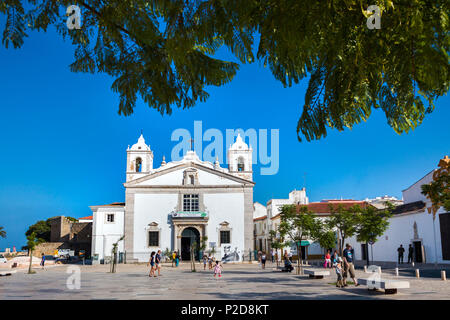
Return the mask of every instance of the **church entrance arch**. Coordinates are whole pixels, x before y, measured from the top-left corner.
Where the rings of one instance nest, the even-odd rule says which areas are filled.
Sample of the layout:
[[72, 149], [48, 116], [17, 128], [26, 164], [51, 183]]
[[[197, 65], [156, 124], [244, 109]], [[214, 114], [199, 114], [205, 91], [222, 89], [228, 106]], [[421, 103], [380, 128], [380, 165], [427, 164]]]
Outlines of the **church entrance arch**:
[[199, 254], [198, 249], [200, 242], [200, 234], [198, 230], [196, 228], [192, 227], [187, 227], [182, 231], [181, 238], [181, 257], [183, 261], [190, 261], [191, 259], [191, 245], [195, 242], [197, 245], [197, 249], [194, 257], [197, 261], [199, 258]]

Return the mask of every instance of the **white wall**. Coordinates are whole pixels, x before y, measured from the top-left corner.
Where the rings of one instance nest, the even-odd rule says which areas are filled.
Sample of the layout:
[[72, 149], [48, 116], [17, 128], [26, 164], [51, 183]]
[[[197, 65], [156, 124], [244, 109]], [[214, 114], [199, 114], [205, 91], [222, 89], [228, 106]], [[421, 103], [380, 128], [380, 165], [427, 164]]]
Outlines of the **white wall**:
[[[111, 256], [112, 246], [124, 233], [124, 208], [98, 208], [93, 210], [93, 219], [92, 242], [92, 255], [97, 254], [99, 255], [99, 260], [104, 259], [105, 256]], [[106, 222], [106, 214], [115, 214], [115, 218], [114, 223]], [[123, 241], [120, 241], [118, 247], [118, 252], [123, 252]]]
[[[406, 263], [408, 254], [407, 248], [414, 238], [414, 221], [417, 224], [418, 238], [422, 240], [422, 244], [424, 247], [426, 263], [435, 263], [435, 245], [433, 231], [433, 222], [432, 215], [425, 210], [425, 212], [406, 214], [395, 216], [389, 219], [390, 224], [388, 229], [383, 236], [379, 237], [377, 241], [373, 246], [373, 261], [387, 261], [396, 262], [398, 258], [397, 248], [402, 244], [405, 249], [404, 258]], [[436, 216], [435, 225], [436, 237], [437, 259], [437, 263], [450, 263], [450, 261], [442, 259], [441, 237], [440, 233], [439, 214], [445, 212], [441, 209]], [[361, 244], [356, 242], [355, 236], [347, 241], [354, 247], [357, 260], [361, 260], [362, 255], [361, 250]], [[369, 244], [369, 258], [372, 259], [372, 252]]]
[[[141, 261], [148, 261], [151, 252], [160, 249], [164, 251], [166, 248], [173, 249], [172, 240], [172, 230], [171, 225], [169, 222], [169, 214], [174, 210], [177, 205], [178, 199], [178, 194], [159, 194], [135, 194], [134, 212], [133, 257]], [[157, 222], [160, 233], [160, 248], [152, 247], [148, 247], [148, 225], [153, 222]]]

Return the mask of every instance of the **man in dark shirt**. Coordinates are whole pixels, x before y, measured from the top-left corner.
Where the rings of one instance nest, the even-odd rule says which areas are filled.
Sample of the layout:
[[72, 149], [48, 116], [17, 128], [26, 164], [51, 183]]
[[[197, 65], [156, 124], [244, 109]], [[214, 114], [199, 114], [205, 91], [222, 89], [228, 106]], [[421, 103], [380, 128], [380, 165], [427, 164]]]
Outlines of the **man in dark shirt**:
[[353, 281], [355, 285], [356, 286], [360, 286], [359, 285], [356, 279], [354, 266], [353, 262], [354, 258], [354, 251], [351, 246], [351, 245], [347, 243], [346, 248], [343, 252], [344, 270], [343, 278], [343, 282], [344, 286], [347, 286], [346, 280], [349, 274]]
[[158, 272], [158, 276], [161, 276], [161, 250], [158, 250], [155, 258], [156, 268]]
[[414, 250], [411, 244], [409, 244], [408, 253], [408, 263], [412, 263], [413, 261], [413, 256]]
[[397, 249], [398, 253], [398, 263], [401, 264], [399, 263], [403, 264], [403, 257], [405, 249], [404, 249], [401, 244], [400, 247]]

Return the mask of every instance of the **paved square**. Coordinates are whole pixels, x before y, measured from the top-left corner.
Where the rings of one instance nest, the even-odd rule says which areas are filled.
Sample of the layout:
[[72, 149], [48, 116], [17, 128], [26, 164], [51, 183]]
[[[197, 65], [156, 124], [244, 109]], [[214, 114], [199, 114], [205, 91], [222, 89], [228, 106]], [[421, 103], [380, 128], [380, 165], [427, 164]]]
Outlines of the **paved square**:
[[[351, 285], [344, 289], [337, 288], [332, 284], [336, 279], [333, 270], [331, 276], [320, 279], [311, 279], [307, 276], [278, 272], [274, 271], [270, 262], [264, 271], [256, 264], [228, 264], [224, 265], [223, 278], [219, 280], [214, 279], [212, 271], [203, 271], [203, 266], [198, 264], [196, 273], [191, 273], [189, 264], [183, 264], [174, 269], [169, 265], [162, 267], [162, 277], [148, 278], [148, 268], [144, 265], [118, 265], [116, 274], [109, 273], [109, 265], [81, 266], [81, 288], [77, 290], [69, 290], [66, 285], [67, 278], [71, 275], [66, 273], [68, 265], [50, 267], [45, 270], [35, 269], [38, 273], [29, 275], [22, 271], [7, 277], [0, 277], [0, 299], [139, 299], [151, 300], [164, 299], [190, 299], [194, 300], [217, 299], [450, 299], [450, 283], [436, 278], [425, 278], [417, 279], [408, 275], [401, 275], [397, 277], [390, 273], [383, 273], [383, 278], [410, 281], [410, 289], [400, 289], [397, 295], [385, 295], [383, 291], [371, 292], [364, 286], [355, 287]], [[357, 277], [368, 277], [362, 270], [356, 270]]]

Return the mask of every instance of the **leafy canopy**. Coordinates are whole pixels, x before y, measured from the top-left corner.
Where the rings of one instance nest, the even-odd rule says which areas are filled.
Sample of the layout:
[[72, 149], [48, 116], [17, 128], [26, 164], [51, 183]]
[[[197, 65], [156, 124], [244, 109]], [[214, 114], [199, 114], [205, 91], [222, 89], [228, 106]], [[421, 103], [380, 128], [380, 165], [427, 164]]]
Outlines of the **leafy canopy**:
[[[284, 86], [291, 86], [310, 76], [297, 127], [298, 139], [312, 140], [326, 137], [328, 128], [343, 130], [368, 119], [373, 109], [378, 107], [385, 113], [388, 124], [398, 133], [407, 132], [420, 124], [426, 115], [434, 109], [434, 101], [449, 90], [449, 22], [450, 2], [446, 0], [311, 0], [307, 1], [289, 0], [29, 0], [26, 6], [21, 0], [0, 0], [0, 13], [7, 15], [2, 43], [7, 47], [12, 44], [15, 49], [22, 46], [28, 30], [45, 30], [53, 24], [62, 36], [70, 38], [75, 47], [75, 60], [70, 67], [73, 72], [107, 73], [115, 79], [112, 89], [120, 95], [119, 114], [132, 115], [138, 97], [162, 114], [172, 114], [172, 106], [188, 108], [208, 98], [205, 86], [221, 86], [231, 81], [240, 66], [236, 63], [217, 59], [213, 56], [221, 46], [226, 46], [241, 63], [262, 62]], [[66, 26], [65, 8], [75, 3], [81, 7], [82, 29], [69, 31]], [[376, 4], [381, 8], [381, 29], [369, 30], [367, 26], [367, 6]]]
[[439, 165], [440, 169], [436, 170], [433, 174], [433, 180], [429, 184], [425, 184], [421, 186], [422, 192], [432, 203], [430, 210], [434, 219], [436, 214], [440, 207], [444, 207], [445, 211], [450, 211], [450, 160], [447, 156], [440, 160]]

